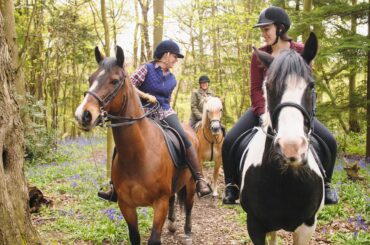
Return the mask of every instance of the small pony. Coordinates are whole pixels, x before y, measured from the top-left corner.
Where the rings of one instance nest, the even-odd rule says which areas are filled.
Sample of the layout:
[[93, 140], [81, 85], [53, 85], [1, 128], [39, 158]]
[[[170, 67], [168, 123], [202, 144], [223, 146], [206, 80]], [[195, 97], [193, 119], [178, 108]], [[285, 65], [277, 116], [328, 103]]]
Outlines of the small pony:
[[[186, 219], [184, 228], [187, 242], [191, 240], [191, 214], [194, 200], [195, 188], [195, 182], [188, 168], [175, 167], [168, 148], [163, 131], [157, 123], [147, 117], [150, 112], [144, 112], [138, 95], [124, 67], [124, 54], [122, 48], [117, 45], [116, 58], [104, 58], [96, 46], [95, 51], [95, 57], [99, 67], [89, 78], [90, 88], [85, 94], [85, 98], [75, 112], [75, 116], [81, 128], [87, 131], [92, 130], [96, 125], [104, 124], [106, 120], [110, 120], [116, 147], [116, 154], [112, 163], [111, 177], [118, 197], [118, 205], [128, 225], [130, 242], [134, 245], [140, 245], [140, 237], [138, 225], [137, 207], [152, 206], [154, 210], [154, 216], [152, 229], [148, 244], [160, 244], [162, 229], [168, 213], [169, 229], [172, 233], [176, 230], [173, 225], [175, 218], [174, 209], [175, 193], [177, 193], [181, 204], [185, 206]], [[196, 136], [192, 129], [184, 126], [184, 129], [196, 150], [198, 145]]]
[[316, 226], [317, 214], [324, 204], [324, 179], [316, 153], [311, 144], [312, 121], [314, 117], [314, 82], [309, 65], [317, 53], [318, 45], [316, 36], [312, 32], [306, 43], [302, 56], [293, 50], [282, 51], [276, 58], [265, 52], [255, 49], [256, 55], [268, 69], [264, 85], [266, 100], [266, 112], [264, 116], [264, 126], [260, 127], [244, 151], [240, 195], [240, 204], [247, 213], [247, 224], [248, 232], [254, 244], [259, 245], [265, 244], [266, 235], [270, 234], [271, 238], [270, 244], [276, 244], [276, 231], [282, 229], [293, 232], [294, 244], [308, 244]]
[[208, 97], [205, 101], [203, 108], [202, 120], [200, 125], [197, 128], [197, 137], [199, 142], [199, 146], [198, 155], [200, 159], [201, 163], [203, 163], [206, 161], [214, 161], [215, 163], [213, 175], [213, 180], [212, 187], [213, 191], [212, 196], [218, 196], [217, 187], [217, 182], [220, 168], [222, 160], [222, 152], [221, 150], [224, 138], [224, 135], [221, 123], [222, 112], [223, 108], [222, 103], [220, 99], [216, 97]]

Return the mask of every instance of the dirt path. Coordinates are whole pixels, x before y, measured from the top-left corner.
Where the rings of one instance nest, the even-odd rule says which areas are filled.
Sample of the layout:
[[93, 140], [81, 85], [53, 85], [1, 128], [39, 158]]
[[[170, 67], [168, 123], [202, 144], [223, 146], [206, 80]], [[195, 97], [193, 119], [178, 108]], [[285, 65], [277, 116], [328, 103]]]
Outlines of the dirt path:
[[[200, 199], [196, 198], [192, 216], [192, 244], [197, 245], [247, 245], [252, 244], [249, 239], [246, 225], [240, 224], [245, 218], [244, 213], [240, 218], [235, 206], [228, 206], [222, 205], [222, 199], [224, 187], [223, 180], [223, 174], [222, 172], [218, 182], [219, 198], [214, 198], [212, 197]], [[183, 230], [185, 215], [177, 209], [177, 220], [176, 224], [177, 230], [174, 234], [168, 232], [166, 223], [163, 229], [162, 244], [166, 245], [181, 244], [187, 244], [186, 241]], [[310, 245], [318, 245], [331, 244], [321, 236], [319, 231], [316, 231], [313, 238], [311, 240]], [[292, 244], [292, 235], [283, 231], [279, 231], [278, 234], [279, 239], [282, 240], [283, 244]], [[211, 180], [211, 177], [213, 169], [210, 168], [203, 170], [208, 180]]]

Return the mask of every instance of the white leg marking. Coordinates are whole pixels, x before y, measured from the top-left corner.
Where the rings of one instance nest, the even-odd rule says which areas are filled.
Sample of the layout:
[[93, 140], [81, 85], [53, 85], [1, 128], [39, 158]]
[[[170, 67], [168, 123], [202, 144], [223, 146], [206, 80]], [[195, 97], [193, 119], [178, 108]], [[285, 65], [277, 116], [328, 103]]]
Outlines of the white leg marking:
[[269, 245], [277, 245], [277, 232], [276, 231], [272, 232], [271, 232], [266, 235], [270, 237]]
[[315, 230], [316, 226], [316, 218], [315, 216], [315, 221], [313, 225], [311, 227], [304, 224], [301, 225], [294, 231], [293, 236], [293, 245], [308, 245], [311, 238]]

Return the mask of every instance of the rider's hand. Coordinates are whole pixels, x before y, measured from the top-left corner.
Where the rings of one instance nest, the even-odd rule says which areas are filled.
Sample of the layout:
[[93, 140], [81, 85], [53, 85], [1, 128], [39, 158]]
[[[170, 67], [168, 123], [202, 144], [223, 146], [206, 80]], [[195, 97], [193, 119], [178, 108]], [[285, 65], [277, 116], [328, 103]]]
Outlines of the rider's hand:
[[156, 97], [147, 93], [147, 95], [146, 93], [144, 98], [150, 103], [153, 104], [157, 102], [157, 101]]

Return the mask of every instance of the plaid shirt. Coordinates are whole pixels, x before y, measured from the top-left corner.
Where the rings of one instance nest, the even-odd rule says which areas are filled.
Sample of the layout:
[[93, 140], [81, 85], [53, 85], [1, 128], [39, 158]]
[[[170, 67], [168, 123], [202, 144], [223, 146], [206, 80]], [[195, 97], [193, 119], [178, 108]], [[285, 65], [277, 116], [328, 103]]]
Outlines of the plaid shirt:
[[[144, 86], [144, 82], [150, 83], [154, 83], [155, 82], [150, 80], [152, 80], [154, 76], [150, 76], [148, 73], [148, 69], [147, 65], [149, 64], [145, 64], [141, 66], [132, 74], [131, 79], [133, 85], [135, 86], [140, 90], [144, 92], [147, 92], [152, 95], [156, 97], [160, 103], [162, 98], [161, 95], [157, 94], [153, 91], [143, 91], [142, 88], [143, 84]], [[163, 104], [161, 102], [161, 107], [152, 116], [155, 119], [161, 120], [171, 115], [176, 113], [172, 108], [170, 105], [169, 108], [163, 108]], [[144, 106], [144, 110], [147, 111], [152, 107], [149, 103], [142, 99], [143, 100], [141, 100]], [[161, 69], [159, 65], [158, 64], [154, 64], [154, 70]], [[169, 76], [174, 76], [171, 74], [167, 74], [166, 76], [171, 75]], [[171, 90], [170, 95], [172, 94], [172, 90], [170, 89]]]

